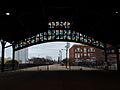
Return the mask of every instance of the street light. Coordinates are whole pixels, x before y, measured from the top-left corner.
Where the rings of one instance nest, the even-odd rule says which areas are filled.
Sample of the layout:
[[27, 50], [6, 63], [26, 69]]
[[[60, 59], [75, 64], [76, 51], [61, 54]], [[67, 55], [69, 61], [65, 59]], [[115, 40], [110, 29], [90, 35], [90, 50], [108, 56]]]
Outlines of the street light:
[[58, 59], [60, 63], [62, 60], [62, 50], [66, 50], [64, 49], [60, 49], [59, 52], [59, 58]]
[[[67, 69], [67, 64], [68, 56], [67, 58], [68, 52], [68, 48], [70, 47], [70, 43], [67, 42], [67, 45], [65, 46], [66, 50], [66, 67]], [[70, 66], [70, 61], [69, 64]]]

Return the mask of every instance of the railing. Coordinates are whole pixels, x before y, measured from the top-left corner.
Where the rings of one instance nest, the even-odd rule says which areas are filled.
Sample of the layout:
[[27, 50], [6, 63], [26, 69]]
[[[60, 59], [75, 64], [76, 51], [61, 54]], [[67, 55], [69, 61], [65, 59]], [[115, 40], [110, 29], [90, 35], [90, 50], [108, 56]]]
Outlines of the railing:
[[[40, 66], [44, 66], [49, 64], [17, 64], [19, 65], [15, 65], [14, 69], [16, 70], [23, 69], [31, 67]], [[4, 67], [4, 71], [12, 71], [12, 65], [10, 64], [5, 64]], [[0, 65], [0, 72], [1, 70], [1, 63]], [[49, 65], [51, 65], [50, 63]]]

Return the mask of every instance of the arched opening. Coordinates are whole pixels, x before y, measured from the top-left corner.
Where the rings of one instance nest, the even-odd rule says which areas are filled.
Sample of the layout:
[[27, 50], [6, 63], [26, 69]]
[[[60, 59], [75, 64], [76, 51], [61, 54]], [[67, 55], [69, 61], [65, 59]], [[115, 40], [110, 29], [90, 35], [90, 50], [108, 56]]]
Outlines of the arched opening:
[[[74, 42], [69, 42], [54, 41], [52, 42], [48, 42], [31, 46], [27, 48], [27, 53], [25, 53], [26, 52], [26, 48], [22, 50], [22, 49], [17, 51], [20, 51], [17, 57], [21, 57], [22, 54], [24, 57], [24, 55], [28, 55], [28, 59], [26, 59], [28, 61], [25, 61], [23, 60], [24, 65], [28, 65], [23, 68], [32, 66], [30, 67], [32, 68], [22, 69], [24, 71], [40, 71], [38, 70], [44, 71], [51, 70], [49, 71], [56, 70], [104, 70], [105, 68], [104, 61], [105, 63], [105, 55], [104, 50], [98, 48], [83, 44]], [[68, 52], [66, 57], [66, 47], [67, 43], [71, 44], [70, 45], [67, 52]], [[114, 67], [112, 68], [109, 69], [117, 70]], [[22, 56], [21, 60], [22, 62], [22, 59], [23, 57]], [[20, 69], [22, 66], [19, 67], [19, 68]], [[25, 59], [26, 56], [24, 58]], [[67, 56], [67, 60], [66, 58]], [[24, 51], [24, 54], [23, 54]]]
[[[49, 21], [48, 24], [48, 30], [43, 32], [41, 32], [31, 37], [29, 37], [14, 43], [15, 47], [14, 52], [15, 50], [15, 59], [20, 63], [18, 68], [20, 69], [23, 68], [37, 66], [43, 65], [41, 64], [47, 65], [47, 71], [48, 69], [48, 65], [49, 65], [51, 61], [54, 64], [57, 63], [60, 65], [66, 66], [66, 68], [73, 69], [77, 70], [77, 69], [81, 70], [81, 65], [82, 66], [91, 68], [89, 67], [100, 69], [104, 69], [105, 67], [105, 63], [104, 65], [105, 60], [104, 53], [105, 46], [103, 42], [99, 41], [94, 38], [81, 33], [82, 32], [75, 31], [72, 27], [72, 22], [66, 20], [64, 21]], [[49, 56], [47, 56], [43, 58], [39, 58], [36, 57], [31, 60], [28, 59], [28, 51], [29, 51], [27, 47], [34, 46], [32, 45], [42, 44], [50, 42], [54, 42], [52, 41], [59, 41], [80, 43], [84, 44], [86, 45], [77, 45], [72, 47], [74, 48], [73, 51], [70, 47], [68, 50], [67, 42], [64, 50], [66, 51], [66, 57], [64, 58], [60, 57], [62, 56], [62, 50], [64, 49], [59, 49], [59, 55], [57, 59], [58, 60], [54, 60], [54, 63], [53, 62], [52, 60], [48, 62], [47, 60], [49, 60], [46, 58], [52, 58]], [[42, 63], [31, 63], [35, 61], [33, 60], [37, 60], [39, 59], [39, 61], [43, 59], [44, 59], [44, 62]], [[76, 66], [80, 66], [80, 67], [75, 67]], [[70, 51], [70, 53], [67, 52]], [[74, 67], [72, 67], [73, 65]], [[44, 48], [43, 49], [44, 51]], [[97, 52], [99, 53], [96, 53]]]

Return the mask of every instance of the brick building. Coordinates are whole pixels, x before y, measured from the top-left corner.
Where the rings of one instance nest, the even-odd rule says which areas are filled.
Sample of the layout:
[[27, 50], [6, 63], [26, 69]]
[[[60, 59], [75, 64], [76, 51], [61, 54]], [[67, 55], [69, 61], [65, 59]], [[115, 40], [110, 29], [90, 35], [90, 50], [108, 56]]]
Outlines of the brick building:
[[77, 62], [84, 61], [92, 62], [97, 61], [104, 61], [105, 60], [104, 51], [100, 49], [93, 47], [85, 45], [73, 45], [69, 50], [69, 58], [71, 63], [77, 61], [75, 62], [79, 61]]

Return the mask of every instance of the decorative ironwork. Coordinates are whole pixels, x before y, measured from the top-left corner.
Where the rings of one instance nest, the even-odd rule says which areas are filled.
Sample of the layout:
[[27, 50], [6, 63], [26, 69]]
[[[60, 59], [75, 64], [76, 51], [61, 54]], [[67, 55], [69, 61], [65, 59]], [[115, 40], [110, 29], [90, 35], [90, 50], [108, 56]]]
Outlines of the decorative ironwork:
[[59, 41], [59, 40], [62, 41], [70, 41], [86, 44], [92, 46], [98, 47], [99, 48], [104, 49], [104, 44], [102, 42], [98, 41], [91, 37], [85, 35], [79, 32], [77, 32], [73, 30], [72, 31], [70, 27], [71, 23], [67, 21], [63, 22], [55, 21], [57, 22], [49, 22], [48, 25], [48, 31], [46, 32], [42, 32], [34, 36], [27, 38], [16, 43], [15, 47], [15, 51], [16, 50], [26, 47], [37, 44], [42, 43], [48, 41], [56, 41], [54, 40]]

